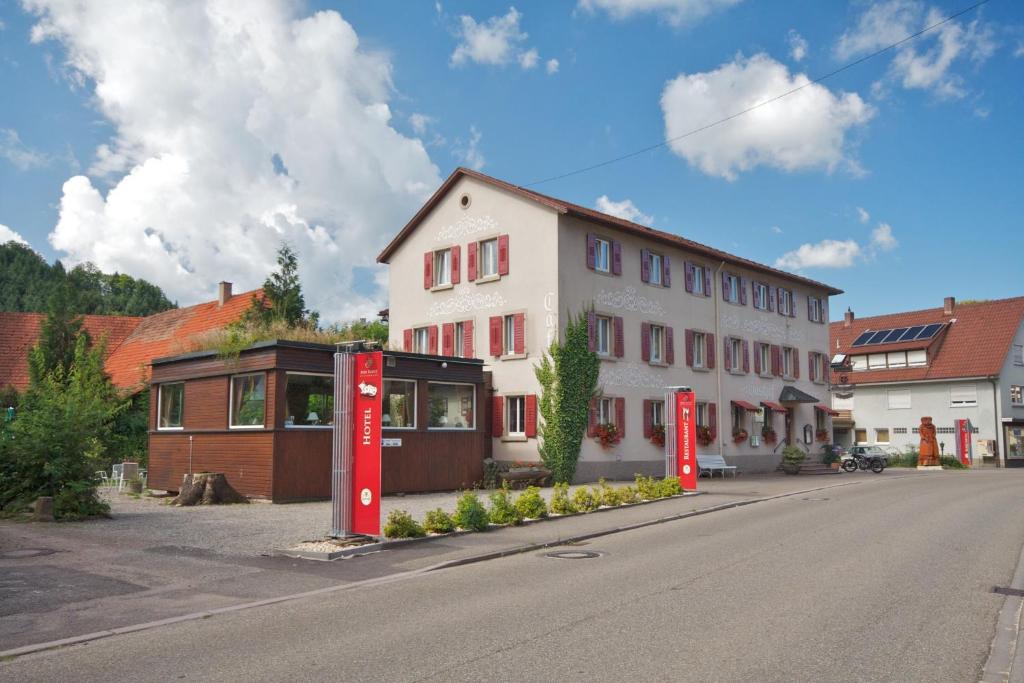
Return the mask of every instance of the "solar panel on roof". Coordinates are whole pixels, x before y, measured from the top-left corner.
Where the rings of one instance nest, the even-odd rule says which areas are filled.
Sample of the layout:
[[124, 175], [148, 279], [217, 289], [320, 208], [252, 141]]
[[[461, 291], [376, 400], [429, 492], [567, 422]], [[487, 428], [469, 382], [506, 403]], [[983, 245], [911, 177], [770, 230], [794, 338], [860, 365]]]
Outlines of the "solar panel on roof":
[[919, 333], [924, 329], [925, 326], [919, 325], [908, 328], [906, 332], [900, 337], [900, 341], [909, 341], [914, 340]]
[[899, 339], [902, 334], [906, 332], [907, 328], [898, 328], [890, 331], [886, 336], [883, 341], [883, 343], [890, 343], [894, 342]]
[[877, 344], [882, 342], [882, 340], [886, 337], [890, 330], [881, 330], [876, 332], [871, 338], [867, 344]]
[[872, 337], [875, 331], [868, 331], [863, 333], [853, 342], [852, 346], [860, 346], [866, 344], [868, 339]]
[[929, 324], [914, 338], [918, 340], [927, 339], [934, 337], [942, 326], [941, 322], [940, 324]]

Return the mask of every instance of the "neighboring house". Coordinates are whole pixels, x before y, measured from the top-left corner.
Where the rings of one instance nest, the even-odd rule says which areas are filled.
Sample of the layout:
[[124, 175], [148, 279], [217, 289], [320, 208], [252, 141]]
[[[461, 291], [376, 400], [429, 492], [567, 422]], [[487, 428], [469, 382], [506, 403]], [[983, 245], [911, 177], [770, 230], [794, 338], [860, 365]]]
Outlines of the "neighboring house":
[[[185, 308], [173, 309], [147, 317], [133, 317], [84, 315], [84, 328], [95, 342], [107, 339], [105, 367], [114, 385], [123, 390], [135, 393], [144, 388], [149, 378], [149, 364], [153, 359], [188, 350], [189, 342], [199, 334], [221, 328], [240, 319], [249, 305], [253, 295], [262, 295], [262, 290], [255, 290], [232, 296], [232, 283], [221, 282], [217, 300]], [[11, 385], [23, 392], [29, 385], [27, 353], [37, 342], [40, 326], [46, 315], [37, 313], [0, 313], [0, 387]]]
[[854, 387], [852, 399], [833, 399], [833, 406], [841, 415], [835, 420], [835, 441], [842, 444], [873, 443], [902, 449], [919, 444], [918, 427], [922, 416], [932, 417], [946, 454], [956, 454], [954, 420], [970, 419], [974, 433], [973, 446], [975, 461], [1005, 466], [1024, 466], [1024, 297], [973, 303], [957, 303], [953, 297], [946, 297], [943, 307], [858, 319], [848, 310], [843, 321], [831, 323], [832, 351], [850, 356], [852, 371], [833, 374], [833, 382], [840, 383], [844, 377]]
[[[576, 477], [586, 481], [601, 476], [631, 479], [634, 473], [664, 474], [664, 450], [650, 439], [665, 418], [665, 388], [688, 384], [697, 393], [699, 420], [711, 437], [698, 452], [720, 454], [746, 471], [775, 470], [785, 441], [797, 442], [817, 454], [817, 434], [831, 435], [828, 401], [828, 297], [841, 290], [679, 237], [544, 195], [462, 168], [456, 170], [377, 258], [390, 266], [389, 315], [392, 347], [418, 353], [484, 358], [494, 377], [489, 409], [477, 414], [490, 420], [494, 457], [500, 461], [537, 460], [538, 383], [533, 370], [549, 344], [564, 332], [566, 315], [587, 312], [591, 346], [601, 356], [600, 397], [591, 407], [590, 429], [582, 449]], [[597, 424], [614, 423], [624, 437], [619, 444], [604, 449], [594, 437]], [[777, 433], [777, 443], [764, 443], [761, 419]], [[386, 383], [385, 395], [399, 389]]]

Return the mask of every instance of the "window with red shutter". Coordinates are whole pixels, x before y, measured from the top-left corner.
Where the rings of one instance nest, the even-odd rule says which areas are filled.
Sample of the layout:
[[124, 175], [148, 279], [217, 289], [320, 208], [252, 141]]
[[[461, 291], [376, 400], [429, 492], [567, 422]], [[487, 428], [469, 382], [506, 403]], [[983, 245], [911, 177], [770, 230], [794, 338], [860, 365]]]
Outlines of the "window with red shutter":
[[591, 270], [595, 270], [596, 256], [596, 238], [594, 234], [588, 233], [586, 237], [586, 258], [587, 268]]
[[650, 260], [649, 251], [645, 249], [641, 249], [641, 278], [642, 282], [647, 283], [650, 281]]
[[410, 328], [403, 330], [403, 350], [407, 352], [411, 352], [413, 348], [413, 330]]
[[490, 355], [496, 357], [500, 357], [503, 351], [502, 336], [503, 325], [502, 324], [502, 316], [491, 316], [489, 319], [489, 339]]
[[433, 276], [432, 269], [434, 256], [432, 251], [429, 251], [424, 254], [424, 263], [423, 284], [425, 289], [431, 289], [433, 285]]
[[685, 361], [687, 366], [692, 368], [694, 365], [694, 331], [687, 329], [684, 334], [685, 356]]
[[624, 357], [624, 322], [622, 317], [615, 316], [613, 320], [614, 346], [614, 353], [615, 357], [620, 358]]
[[754, 345], [754, 374], [761, 374], [761, 343], [755, 342]]
[[588, 349], [594, 353], [597, 349], [597, 314], [593, 311], [587, 311], [587, 318], [588, 342]]
[[647, 439], [651, 438], [653, 431], [653, 421], [652, 417], [654, 401], [646, 399], [643, 402], [643, 437]]
[[472, 242], [467, 245], [467, 277], [468, 281], [475, 281], [477, 278], [477, 259], [478, 243]]
[[527, 438], [535, 438], [537, 435], [537, 394], [528, 394], [525, 398], [525, 434]]
[[781, 361], [781, 348], [776, 345], [770, 345], [771, 365], [771, 375], [779, 378], [782, 374]]
[[793, 347], [792, 352], [793, 379], [800, 379], [800, 368], [799, 353], [798, 349], [794, 348]]
[[442, 328], [441, 354], [445, 356], [454, 356], [455, 354], [454, 342], [455, 330], [455, 323], [443, 323]]
[[588, 412], [588, 419], [587, 436], [592, 437], [596, 436], [597, 416], [597, 403], [599, 399], [595, 398], [591, 400]]
[[498, 265], [499, 275], [509, 275], [509, 236], [506, 234], [498, 237]]
[[475, 353], [474, 340], [474, 320], [467, 320], [461, 322], [462, 330], [462, 353], [464, 358], [473, 358]]
[[451, 284], [459, 284], [461, 280], [461, 247], [458, 245], [451, 247]]
[[742, 343], [742, 353], [743, 357], [742, 361], [743, 373], [749, 373], [750, 369], [749, 352], [749, 343], [745, 339]]
[[665, 327], [665, 342], [666, 350], [665, 354], [666, 363], [670, 365], [674, 365], [674, 333], [672, 327]]
[[431, 355], [437, 355], [438, 349], [438, 329], [436, 325], [430, 325], [428, 328], [428, 353]]
[[646, 362], [650, 360], [650, 323], [641, 323], [641, 342], [642, 360]]
[[662, 285], [665, 287], [671, 287], [671, 275], [670, 258], [667, 254], [662, 256], [662, 268], [663, 272], [662, 279]]
[[622, 251], [621, 244], [617, 241], [612, 241], [612, 274], [617, 275], [621, 275], [622, 269]]
[[688, 262], [684, 262], [684, 286], [686, 292], [691, 293], [694, 291], [694, 265]]
[[714, 369], [715, 367], [716, 354], [715, 335], [705, 333], [705, 337], [707, 341], [706, 352], [706, 362], [705, 367], [709, 369]]
[[731, 338], [727, 336], [723, 338], [723, 364], [724, 370], [728, 371], [732, 370]]
[[708, 413], [708, 425], [710, 434], [713, 440], [717, 438], [717, 403], [713, 402], [709, 402], [707, 407]]
[[615, 426], [616, 426], [620, 437], [625, 437], [625, 429], [626, 425], [625, 412], [625, 400], [623, 397], [615, 398]]
[[776, 288], [769, 286], [768, 289], [768, 308], [769, 312], [774, 312], [776, 309]]
[[526, 353], [525, 338], [525, 313], [518, 313], [513, 315], [514, 333], [514, 354], [521, 355]]
[[504, 400], [502, 396], [494, 396], [492, 399], [492, 437], [502, 437], [504, 430]]
[[740, 305], [747, 305], [749, 285], [748, 278], [741, 277], [739, 280], [739, 301]]

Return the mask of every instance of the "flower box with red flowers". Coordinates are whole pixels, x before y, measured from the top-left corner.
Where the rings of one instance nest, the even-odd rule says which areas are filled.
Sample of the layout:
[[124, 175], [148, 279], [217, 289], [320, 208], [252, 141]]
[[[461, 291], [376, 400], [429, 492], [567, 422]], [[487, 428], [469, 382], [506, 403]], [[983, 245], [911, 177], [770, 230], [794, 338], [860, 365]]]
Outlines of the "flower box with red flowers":
[[733, 432], [733, 438], [734, 442], [738, 444], [744, 442], [749, 438], [749, 433], [745, 430], [741, 429]]
[[817, 430], [816, 437], [819, 442], [824, 442], [828, 440], [829, 434], [827, 430], [821, 429], [823, 430]]
[[614, 424], [609, 423], [605, 424], [600, 424], [595, 427], [595, 436], [600, 443], [602, 447], [608, 448], [617, 444], [621, 441], [621, 435], [617, 427]]
[[774, 429], [768, 428], [762, 429], [762, 437], [763, 441], [767, 444], [772, 444], [776, 443], [777, 439], [777, 435]]
[[708, 446], [712, 444], [714, 440], [714, 435], [709, 427], [705, 425], [698, 425], [696, 429], [696, 440], [700, 446]]
[[657, 446], [664, 446], [665, 442], [665, 426], [660, 424], [652, 426], [650, 441]]

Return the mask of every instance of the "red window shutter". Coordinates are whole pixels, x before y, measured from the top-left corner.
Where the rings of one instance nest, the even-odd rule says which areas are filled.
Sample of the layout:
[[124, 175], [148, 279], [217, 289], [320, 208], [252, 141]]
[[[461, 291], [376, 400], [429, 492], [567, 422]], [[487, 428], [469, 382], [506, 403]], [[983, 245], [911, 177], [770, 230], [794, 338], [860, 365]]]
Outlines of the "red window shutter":
[[478, 243], [472, 242], [467, 245], [467, 277], [468, 281], [475, 281], [477, 277], [477, 255]]
[[733, 361], [731, 351], [731, 338], [727, 336], [723, 338], [723, 366], [726, 371], [731, 370]]
[[498, 237], [498, 265], [499, 275], [509, 275], [509, 236], [506, 234]]
[[709, 369], [715, 369], [715, 356], [716, 354], [715, 335], [711, 334], [705, 334], [706, 344], [706, 367]]
[[777, 345], [770, 345], [771, 371], [771, 375], [776, 377], [781, 376], [781, 348]]
[[692, 293], [694, 288], [694, 269], [693, 264], [684, 261], [684, 279], [685, 291]]
[[790, 309], [789, 317], [796, 318], [796, 296], [794, 290], [787, 290], [791, 302]]
[[708, 404], [708, 425], [711, 437], [713, 439], [717, 438], [717, 404], [713, 402]]
[[621, 275], [622, 267], [622, 256], [621, 243], [615, 240], [612, 244], [612, 273], [615, 275]]
[[684, 334], [685, 356], [685, 362], [688, 367], [693, 367], [694, 363], [694, 331], [687, 329]]
[[808, 379], [812, 381], [816, 379], [815, 366], [817, 358], [815, 352], [808, 352], [808, 369], [809, 367], [808, 375]]
[[762, 372], [761, 363], [761, 355], [760, 351], [762, 346], [762, 344], [755, 342], [754, 347], [754, 370], [755, 374], [759, 374]]
[[774, 312], [776, 309], [776, 288], [768, 286], [768, 308], [769, 312]]
[[650, 323], [641, 323], [641, 341], [642, 361], [650, 361]]
[[587, 311], [587, 318], [588, 342], [588, 349], [593, 352], [596, 351], [596, 313], [593, 311]]
[[744, 373], [749, 373], [750, 369], [749, 354], [749, 344], [745, 339], [742, 343], [742, 348], [743, 360], [742, 365]]
[[537, 394], [530, 394], [525, 396], [525, 434], [529, 439], [537, 436]]
[[597, 399], [595, 398], [591, 400], [588, 412], [588, 422], [587, 433], [588, 437], [593, 437], [596, 435], [597, 417]]
[[665, 334], [666, 358], [666, 363], [670, 365], [674, 364], [674, 333], [672, 327], [665, 327]]
[[721, 274], [722, 296], [723, 300], [729, 301], [731, 296], [730, 291], [730, 283], [728, 273], [723, 270]]
[[473, 320], [467, 320], [462, 322], [463, 330], [463, 346], [462, 353], [464, 358], [473, 358], [475, 353], [474, 346], [474, 324]]
[[747, 301], [748, 297], [747, 294], [749, 289], [749, 282], [747, 278], [743, 278], [741, 277], [739, 281], [740, 282], [739, 287], [740, 287], [739, 296], [739, 303], [742, 305], [747, 305]]
[[624, 357], [624, 322], [622, 317], [617, 316], [613, 318], [614, 346], [614, 356], [618, 358]]
[[495, 357], [501, 356], [503, 351], [502, 342], [502, 316], [491, 316], [489, 319], [489, 338], [490, 354]]
[[452, 284], [458, 284], [461, 280], [461, 247], [458, 245], [451, 247], [451, 252], [450, 267], [451, 271], [450, 276], [450, 280]]
[[428, 352], [432, 355], [437, 355], [438, 349], [438, 327], [432, 324], [428, 329]]
[[441, 354], [445, 356], [455, 356], [454, 341], [454, 323], [443, 323], [442, 328]]
[[796, 380], [800, 378], [800, 370], [799, 351], [795, 347], [792, 350], [792, 354], [793, 376]]
[[808, 320], [812, 320], [812, 313], [813, 313], [812, 309], [813, 297], [807, 296], [807, 310]]
[[650, 259], [648, 250], [644, 249], [641, 249], [641, 280], [646, 283], [650, 281]]
[[671, 287], [671, 275], [670, 258], [667, 254], [662, 257], [662, 268], [663, 272], [662, 283], [664, 287]]
[[708, 297], [712, 296], [713, 292], [712, 285], [712, 279], [711, 272], [710, 268], [704, 267], [704, 295]]
[[526, 353], [525, 342], [525, 313], [518, 313], [513, 316], [514, 334], [514, 353], [518, 355]]
[[426, 252], [424, 255], [424, 289], [430, 289], [433, 285], [433, 276], [432, 272], [433, 260], [433, 252]]
[[594, 270], [596, 266], [596, 237], [591, 233], [587, 233], [587, 246], [586, 261], [588, 269]]
[[828, 315], [828, 301], [826, 297], [821, 297], [821, 313], [822, 311], [821, 322], [824, 324], [828, 323], [829, 320]]
[[403, 350], [407, 352], [411, 352], [413, 345], [413, 331], [411, 328], [403, 330]]
[[652, 407], [653, 401], [644, 399], [643, 402], [643, 436], [648, 439], [652, 436], [653, 432]]
[[494, 396], [492, 399], [492, 437], [502, 437], [504, 430], [504, 401], [502, 396]]
[[626, 424], [625, 415], [625, 398], [619, 397], [614, 399], [615, 411], [615, 422], [618, 432], [621, 437], [625, 437], [625, 428]]

